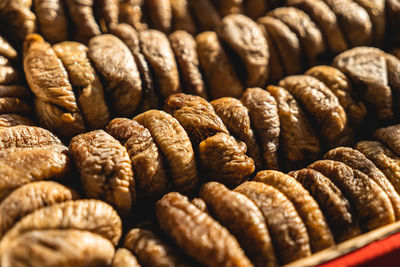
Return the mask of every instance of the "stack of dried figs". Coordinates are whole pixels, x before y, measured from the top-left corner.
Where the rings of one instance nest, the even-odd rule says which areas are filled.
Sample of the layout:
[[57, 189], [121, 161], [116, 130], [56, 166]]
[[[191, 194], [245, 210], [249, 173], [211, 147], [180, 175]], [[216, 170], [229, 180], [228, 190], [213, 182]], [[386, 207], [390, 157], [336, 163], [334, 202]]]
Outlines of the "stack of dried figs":
[[[286, 264], [400, 219], [400, 124], [400, 55], [396, 46], [400, 40], [399, 22], [400, 6], [396, 0], [106, 0], [0, 0], [0, 266], [276, 266]], [[369, 45], [392, 51], [392, 55]]]

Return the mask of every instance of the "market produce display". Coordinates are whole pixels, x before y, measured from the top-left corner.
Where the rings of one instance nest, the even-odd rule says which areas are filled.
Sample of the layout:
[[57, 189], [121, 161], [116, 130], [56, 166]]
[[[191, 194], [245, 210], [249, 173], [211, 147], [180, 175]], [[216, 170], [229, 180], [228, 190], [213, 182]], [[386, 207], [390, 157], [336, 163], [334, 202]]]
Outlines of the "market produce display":
[[394, 0], [365, 1], [360, 0], [232, 0], [5, 0], [0, 3], [0, 266], [276, 266], [285, 265], [397, 221], [400, 217], [400, 57], [399, 4]]

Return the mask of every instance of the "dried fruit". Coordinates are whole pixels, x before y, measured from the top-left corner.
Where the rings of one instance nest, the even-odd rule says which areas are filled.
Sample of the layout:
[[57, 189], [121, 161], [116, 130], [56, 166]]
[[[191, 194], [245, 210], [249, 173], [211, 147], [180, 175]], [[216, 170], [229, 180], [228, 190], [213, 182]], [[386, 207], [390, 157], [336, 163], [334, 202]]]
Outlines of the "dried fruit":
[[162, 111], [155, 110], [151, 110], [138, 115], [133, 119], [148, 129], [156, 143], [165, 157], [168, 165], [169, 173], [176, 190], [183, 192], [189, 192], [194, 189], [198, 182], [196, 162], [193, 149], [188, 136], [177, 120], [170, 115]]
[[115, 115], [124, 116], [132, 116], [135, 112], [140, 104], [142, 93], [140, 76], [132, 54], [127, 47], [121, 40], [114, 36], [109, 34], [105, 34], [92, 38], [89, 42], [89, 50], [88, 54], [91, 60], [93, 60], [97, 70], [106, 81], [104, 87], [109, 97], [112, 111]]
[[88, 231], [101, 236], [109, 240], [115, 246], [117, 245], [121, 235], [121, 219], [112, 207], [102, 201], [96, 200], [76, 200], [55, 204], [48, 207], [44, 207], [27, 215], [14, 225], [3, 237], [0, 243], [1, 256], [13, 242], [19, 237], [26, 233], [37, 230], [39, 231], [50, 230], [67, 230], [65, 229]]
[[0, 114], [11, 113], [19, 114], [23, 115], [28, 116], [32, 114], [32, 109], [30, 105], [27, 102], [15, 97], [0, 97]]
[[30, 88], [36, 96], [36, 109], [38, 120], [44, 124], [48, 128], [55, 131], [62, 136], [71, 137], [84, 131], [85, 129], [72, 87], [69, 81], [67, 73], [61, 61], [51, 47], [49, 43], [45, 42], [42, 37], [36, 34], [33, 34], [28, 36], [24, 43], [24, 69], [27, 81]]
[[329, 66], [317, 66], [310, 69], [304, 74], [310, 75], [324, 83], [336, 96], [340, 104], [345, 110], [352, 124], [356, 127], [360, 126], [363, 122], [367, 114], [367, 111], [363, 103], [354, 99], [355, 92], [353, 90], [350, 80], [346, 76], [346, 75], [337, 69]]
[[9, 59], [14, 60], [18, 58], [18, 53], [8, 41], [0, 35], [0, 55], [1, 55]]
[[253, 173], [255, 169], [254, 161], [246, 155], [246, 146], [244, 143], [240, 143], [233, 137], [224, 133], [217, 133], [217, 134], [204, 140], [204, 141], [199, 144], [198, 150], [201, 167], [204, 176], [209, 179], [216, 180], [229, 186], [238, 186], [242, 181]]
[[211, 0], [188, 0], [189, 5], [194, 14], [196, 21], [199, 25], [201, 31], [205, 31], [214, 30], [220, 22], [220, 16], [216, 9], [212, 3]]
[[393, 186], [383, 173], [365, 156], [360, 152], [354, 149], [346, 147], [341, 147], [331, 150], [325, 154], [324, 159], [328, 159], [338, 161], [343, 163], [354, 169], [359, 171], [363, 173], [376, 182], [384, 191], [388, 196], [392, 204], [396, 218], [396, 219], [400, 219], [400, 197]]
[[175, 55], [183, 81], [183, 86], [186, 92], [189, 94], [197, 95], [207, 99], [207, 93], [206, 89], [200, 69], [196, 42], [193, 36], [188, 33], [184, 31], [176, 31], [168, 37]]
[[106, 131], [123, 144], [126, 148], [130, 157], [135, 177], [137, 192], [141, 198], [143, 195], [144, 197], [157, 198], [163, 195], [169, 188], [165, 161], [158, 148], [149, 131], [137, 122], [129, 119], [118, 118], [111, 121], [106, 128]]
[[12, 227], [15, 223], [26, 215], [40, 208], [62, 202], [75, 199], [78, 197], [77, 193], [73, 190], [55, 182], [45, 181], [40, 182], [35, 182], [27, 184], [15, 190], [5, 199], [0, 204], [0, 239], [5, 234], [8, 229]]
[[213, 1], [216, 3], [218, 10], [221, 14], [222, 16], [226, 16], [230, 14], [243, 13], [243, 0], [220, 0], [216, 1]]
[[62, 61], [68, 73], [69, 80], [74, 88], [76, 93], [78, 103], [86, 123], [89, 125], [90, 129], [94, 129], [103, 128], [111, 118], [105, 102], [103, 89], [100, 80], [87, 55], [88, 49], [86, 46], [76, 42], [62, 42], [64, 43], [59, 43], [53, 46], [54, 51]]
[[148, 6], [149, 11], [150, 9], [150, 17], [153, 28], [154, 28], [167, 34], [171, 31], [172, 21], [172, 10], [170, 0], [149, 0], [145, 2]]
[[11, 127], [19, 125], [33, 126], [34, 124], [31, 120], [25, 117], [15, 114], [1, 114], [0, 117], [0, 128], [3, 127]]
[[34, 32], [36, 29], [36, 17], [31, 10], [32, 0], [6, 0], [1, 2], [0, 7], [0, 20], [3, 25], [8, 25], [1, 28], [9, 32], [15, 39], [24, 40], [27, 35]]
[[255, 203], [262, 213], [265, 219], [280, 264], [286, 264], [301, 258], [311, 255], [311, 251], [308, 234], [305, 226], [292, 203], [281, 193], [271, 186], [257, 182], [245, 182], [236, 188], [234, 191], [244, 194], [246, 196]]
[[293, 7], [280, 7], [282, 8], [277, 8], [267, 13], [268, 16], [271, 16], [280, 20], [288, 26], [298, 37], [300, 41], [302, 49], [305, 54], [309, 65], [315, 65], [319, 62], [319, 57], [326, 52], [325, 44], [321, 33], [319, 29], [307, 14], [301, 10]]
[[370, 178], [358, 170], [353, 170], [348, 166], [340, 162], [328, 160], [320, 160], [310, 165], [309, 167], [320, 172], [332, 180], [339, 189], [344, 193], [345, 197], [349, 200], [356, 212], [362, 231], [369, 231], [394, 222], [395, 218], [393, 208], [389, 199], [385, 192]]
[[256, 167], [256, 170], [260, 170], [262, 167], [261, 157], [255, 134], [252, 128], [248, 109], [237, 99], [229, 97], [223, 97], [210, 102], [214, 109], [216, 114], [220, 117], [222, 121], [226, 126], [231, 134], [246, 144], [247, 148], [247, 155], [253, 159]]
[[398, 138], [400, 134], [400, 125], [394, 125], [390, 126], [378, 129], [374, 132], [373, 137], [385, 145], [397, 155], [400, 156], [400, 142]]
[[110, 241], [100, 235], [94, 234], [88, 231], [74, 230], [47, 230], [35, 231], [35, 230], [24, 233], [16, 238], [12, 244], [6, 249], [2, 255], [1, 262], [1, 266], [7, 267], [16, 266], [108, 266], [111, 264], [114, 254], [114, 246]]
[[245, 83], [247, 87], [261, 87], [265, 85], [268, 77], [268, 70], [269, 54], [268, 45], [263, 33], [257, 24], [249, 18], [240, 14], [238, 14], [225, 16], [216, 30], [220, 38], [233, 49], [241, 59], [246, 69], [246, 81]]
[[128, 249], [124, 248], [119, 248], [116, 252], [112, 263], [111, 266], [112, 267], [138, 267], [142, 266], [138, 263], [137, 259]]
[[102, 31], [103, 32], [107, 32], [111, 25], [117, 24], [119, 19], [119, 0], [95, 0], [93, 8], [99, 25]]
[[231, 191], [223, 185], [216, 182], [210, 182], [203, 185], [199, 195], [207, 204], [207, 206], [216, 219], [230, 231], [238, 240], [245, 252], [256, 266], [278, 266], [277, 262], [269, 233], [263, 215], [254, 203], [245, 196], [237, 192]]
[[133, 175], [130, 158], [125, 148], [116, 140], [113, 137], [102, 130], [98, 130], [76, 136], [70, 141], [69, 149], [80, 175], [83, 189], [88, 197], [93, 198], [98, 198], [102, 199], [116, 207], [123, 215], [128, 215], [136, 199], [135, 181]]
[[52, 43], [56, 43], [68, 40], [68, 26], [66, 12], [64, 6], [64, 1], [60, 0], [34, 0], [33, 3], [34, 10], [37, 17], [37, 21], [39, 30], [46, 40]]
[[[196, 36], [197, 50], [201, 66], [208, 84], [208, 86], [211, 98], [227, 97], [234, 97], [239, 98], [243, 92], [243, 87], [229, 60], [227, 55], [215, 32], [207, 31], [208, 32], [203, 32]], [[221, 77], [225, 77], [222, 80]]]
[[293, 6], [297, 8], [302, 10], [309, 15], [321, 31], [322, 35], [328, 46], [330, 51], [336, 54], [344, 51], [348, 49], [348, 46], [341, 29], [337, 18], [335, 14], [326, 3], [322, 0], [289, 0], [285, 5]]
[[143, 11], [142, 12], [144, 1], [142, 0], [121, 0], [119, 6], [119, 22], [128, 24], [133, 27], [137, 30], [142, 30], [147, 28], [147, 24], [141, 22], [142, 19]]
[[[179, 76], [178, 70], [173, 51], [166, 35], [156, 30], [147, 30], [140, 32], [139, 36], [141, 49], [143, 54], [151, 67], [155, 75], [160, 94], [165, 98], [175, 93], [181, 92]], [[163, 3], [167, 1], [159, 1]]]
[[171, 27], [175, 30], [182, 30], [192, 35], [194, 35], [197, 31], [195, 23], [193, 18], [192, 18], [188, 2], [188, 0], [170, 0], [171, 7], [172, 11], [172, 23], [173, 27]]
[[185, 262], [182, 256], [177, 253], [174, 249], [165, 243], [150, 231], [148, 230], [138, 228], [134, 228], [128, 232], [125, 238], [123, 246], [131, 251], [138, 259], [141, 265], [146, 266], [188, 266]]
[[268, 86], [267, 90], [275, 99], [277, 103], [280, 123], [280, 140], [286, 159], [293, 162], [301, 162], [316, 159], [320, 152], [320, 142], [316, 133], [312, 125], [294, 97], [284, 88], [277, 86]]
[[340, 104], [336, 96], [321, 82], [313, 77], [306, 75], [297, 75], [295, 76], [289, 76], [280, 81], [278, 84], [286, 89], [305, 107], [306, 111], [314, 116], [318, 122], [321, 128], [321, 134], [328, 144], [328, 146], [335, 146], [350, 143], [352, 138], [349, 134], [348, 122], [346, 114], [343, 108]]
[[208, 211], [207, 205], [203, 199], [199, 198], [195, 198], [193, 199], [192, 199], [191, 203], [203, 212], [210, 214], [209, 213], [209, 209]]
[[214, 111], [212, 105], [203, 98], [198, 96], [182, 94], [174, 94], [165, 100], [164, 110], [172, 115], [177, 119], [191, 139], [192, 143], [196, 146], [201, 142], [219, 132], [229, 134], [228, 131], [220, 118]]
[[388, 83], [388, 73], [386, 60], [382, 51], [366, 47], [358, 47], [346, 51], [336, 57], [333, 62], [332, 65], [348, 75], [357, 88], [358, 90], [363, 89], [363, 98], [375, 108], [380, 120], [389, 120], [393, 118], [393, 99], [391, 90]]
[[392, 151], [379, 142], [373, 141], [361, 141], [356, 144], [356, 149], [362, 153], [378, 167], [382, 171], [392, 184], [399, 195], [400, 193], [400, 157], [396, 156]]
[[236, 239], [230, 234], [226, 228], [222, 226], [208, 215], [189, 202], [188, 198], [175, 192], [172, 192], [165, 195], [156, 205], [156, 212], [157, 218], [162, 229], [176, 242], [179, 247], [189, 255], [201, 263], [210, 266], [253, 266], [240, 247]]
[[352, 209], [348, 200], [343, 195], [339, 188], [327, 177], [315, 170], [306, 168], [298, 171], [290, 172], [289, 174], [297, 179], [309, 192], [316, 201], [323, 212], [337, 243], [339, 243], [359, 235], [361, 234], [361, 229], [359, 228], [358, 221]]
[[[288, 26], [278, 19], [268, 16], [266, 16], [258, 19], [258, 23], [264, 26], [268, 35], [273, 43], [275, 44], [277, 53], [282, 65], [284, 74], [289, 75], [300, 73], [302, 69], [301, 56], [302, 52], [301, 51], [299, 38], [297, 36]], [[278, 78], [279, 79], [283, 77], [283, 75]], [[274, 67], [270, 64], [271, 68]]]
[[258, 172], [254, 179], [254, 181], [265, 183], [274, 187], [280, 191], [292, 202], [303, 221], [307, 229], [310, 240], [310, 244], [313, 252], [319, 251], [323, 249], [334, 245], [333, 236], [324, 216], [317, 203], [303, 186], [292, 177], [277, 171], [270, 170]]
[[251, 123], [256, 134], [259, 144], [264, 168], [269, 169], [278, 169], [277, 153], [279, 145], [280, 126], [277, 103], [270, 93], [260, 88], [249, 88], [244, 93], [240, 100], [247, 108], [251, 119]]

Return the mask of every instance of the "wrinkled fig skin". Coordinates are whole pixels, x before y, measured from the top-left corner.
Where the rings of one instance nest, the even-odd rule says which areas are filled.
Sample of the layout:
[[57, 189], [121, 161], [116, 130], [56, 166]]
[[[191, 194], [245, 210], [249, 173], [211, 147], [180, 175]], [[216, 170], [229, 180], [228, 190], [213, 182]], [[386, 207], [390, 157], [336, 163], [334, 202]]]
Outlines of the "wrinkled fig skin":
[[115, 254], [111, 267], [138, 267], [142, 266], [138, 263], [137, 259], [128, 249], [124, 248], [118, 248], [120, 249], [116, 250]]
[[166, 35], [159, 31], [154, 30], [141, 31], [139, 35], [141, 50], [155, 75], [160, 94], [165, 98], [175, 93], [181, 92], [178, 68], [175, 59], [170, 43]]
[[176, 57], [178, 66], [183, 80], [183, 86], [186, 93], [200, 96], [206, 99], [208, 98], [207, 93], [207, 89], [203, 81], [203, 78], [200, 69], [196, 42], [193, 36], [184, 31], [176, 31], [169, 36], [169, 40]]
[[32, 126], [19, 125], [19, 126], [10, 127], [8, 128], [0, 129], [0, 150], [8, 148], [31, 148], [48, 146], [57, 145], [62, 145], [61, 141], [52, 133], [49, 131], [40, 127]]
[[26, 78], [30, 88], [36, 96], [35, 106], [37, 118], [41, 124], [63, 136], [68, 138], [85, 131], [84, 123], [80, 112], [77, 103], [72, 87], [69, 81], [68, 75], [61, 61], [51, 47], [49, 43], [45, 42], [42, 37], [36, 34], [33, 34], [28, 36], [24, 43], [24, 58], [23, 62]]
[[210, 31], [215, 29], [220, 23], [221, 18], [218, 12], [215, 7], [211, 1], [212, 0], [187, 0], [192, 11], [196, 19], [196, 21], [199, 25], [201, 31]]
[[28, 118], [24, 117], [20, 115], [14, 114], [1, 114], [0, 117], [0, 128], [5, 127], [11, 127], [20, 125], [33, 126], [34, 126], [34, 123]]
[[255, 131], [260, 148], [264, 168], [269, 169], [278, 169], [278, 164], [277, 153], [279, 145], [280, 126], [277, 103], [268, 91], [260, 88], [248, 88], [240, 99], [244, 106], [246, 106], [249, 111], [252, 126]]
[[246, 144], [239, 142], [233, 137], [224, 133], [217, 133], [217, 134], [204, 140], [204, 141], [199, 144], [198, 151], [201, 167], [203, 174], [207, 179], [216, 180], [228, 186], [238, 186], [242, 181], [253, 173], [255, 169], [254, 161], [246, 155]]
[[[300, 41], [296, 34], [291, 30], [288, 26], [278, 19], [268, 16], [266, 16], [258, 19], [258, 23], [262, 25], [266, 30], [272, 42], [276, 45], [276, 49], [278, 56], [281, 61], [282, 66], [285, 74], [290, 75], [296, 74], [301, 72], [303, 67], [302, 66], [301, 57], [302, 53], [300, 45]], [[271, 68], [274, 68], [274, 66], [270, 64]], [[280, 79], [284, 76], [282, 75], [279, 79]]]
[[353, 0], [324, 0], [325, 3], [330, 7], [337, 17], [342, 30], [347, 41], [350, 47], [355, 47], [365, 45], [370, 45], [372, 41], [372, 24], [369, 16], [367, 12]]
[[245, 255], [238, 242], [229, 232], [226, 228], [221, 225], [206, 213], [198, 209], [197, 207], [190, 203], [187, 197], [181, 195], [178, 193], [174, 192], [166, 195], [156, 203], [156, 215], [161, 228], [166, 232], [178, 246], [189, 255], [204, 265], [212, 267], [227, 266], [239, 266], [244, 267], [249, 266], [253, 266], [250, 261]]
[[210, 102], [214, 109], [216, 114], [219, 116], [228, 129], [230, 133], [241, 141], [245, 143], [247, 147], [247, 155], [253, 159], [255, 164], [256, 170], [261, 170], [262, 166], [260, 151], [257, 143], [255, 134], [252, 128], [248, 109], [237, 99], [229, 97], [223, 97]]
[[256, 205], [248, 198], [242, 194], [230, 190], [223, 185], [216, 182], [210, 182], [202, 186], [199, 196], [206, 202], [207, 206], [216, 219], [232, 233], [238, 240], [241, 246], [244, 250], [246, 254], [251, 259], [255, 266], [278, 266], [271, 240], [263, 215]]
[[337, 97], [333, 94], [331, 90], [320, 81], [311, 76], [305, 75], [295, 75], [293, 76], [289, 76], [280, 81], [279, 85], [287, 90], [304, 106], [306, 111], [314, 116], [320, 126], [323, 139], [325, 139], [328, 147], [331, 146], [341, 145], [351, 143], [352, 135], [349, 136], [349, 128], [346, 114], [343, 108], [339, 103]]
[[114, 36], [109, 34], [105, 34], [92, 38], [89, 42], [89, 57], [94, 62], [96, 69], [106, 81], [104, 87], [110, 100], [111, 111], [117, 116], [121, 116], [128, 117], [133, 115], [139, 106], [140, 104], [142, 93], [140, 76], [132, 54], [128, 48], [121, 40]]
[[87, 196], [91, 198], [99, 198], [104, 200], [114, 206], [122, 215], [126, 216], [130, 213], [131, 209], [135, 202], [136, 196], [135, 182], [129, 156], [126, 149], [116, 140], [113, 137], [102, 130], [95, 131], [76, 136], [71, 141], [69, 145], [69, 150], [73, 158], [80, 175], [83, 188]]
[[379, 142], [373, 141], [361, 141], [356, 144], [356, 149], [362, 153], [370, 160], [382, 171], [392, 184], [398, 193], [400, 194], [400, 157], [396, 156], [392, 151]]
[[324, 159], [328, 159], [338, 161], [343, 163], [356, 170], [360, 171], [376, 182], [384, 191], [388, 196], [392, 204], [396, 218], [396, 220], [400, 220], [400, 197], [391, 183], [385, 175], [370, 160], [359, 151], [348, 147], [341, 147], [331, 150], [325, 154]]
[[167, 34], [171, 31], [172, 23], [172, 10], [170, 0], [147, 0], [146, 3], [148, 6], [148, 10], [152, 10], [150, 12], [150, 18], [153, 28], [154, 28]]
[[14, 60], [18, 58], [18, 54], [17, 52], [11, 45], [7, 40], [0, 35], [0, 55], [1, 55], [9, 59]]
[[52, 43], [56, 43], [68, 40], [67, 20], [66, 13], [64, 6], [64, 1], [60, 0], [33, 0], [34, 4], [34, 10], [37, 17], [38, 27], [40, 32], [44, 37], [48, 41]]
[[109, 266], [113, 259], [115, 250], [113, 244], [108, 240], [100, 235], [94, 234], [88, 231], [74, 230], [47, 230], [37, 231], [33, 230], [22, 234], [11, 244], [3, 254], [1, 260], [1, 266], [6, 267], [20, 267], [59, 266], [71, 267], [82, 266]]
[[333, 236], [324, 216], [318, 204], [303, 186], [292, 177], [277, 171], [270, 170], [258, 172], [253, 181], [264, 183], [274, 187], [284, 194], [294, 205], [305, 225], [310, 238], [310, 244], [313, 252], [316, 252], [334, 245], [334, 241]]
[[165, 160], [148, 130], [135, 121], [121, 118], [118, 118], [111, 121], [106, 128], [107, 132], [123, 144], [127, 150], [130, 158], [135, 176], [135, 181], [137, 185], [137, 189], [138, 197], [158, 198], [164, 194], [169, 190], [169, 182], [167, 176]]
[[382, 188], [377, 185], [373, 180], [358, 170], [354, 170], [350, 167], [340, 162], [328, 160], [320, 160], [310, 165], [309, 168], [319, 171], [333, 181], [336, 186], [342, 191], [355, 210], [358, 218], [361, 229], [366, 232], [391, 223], [395, 222], [395, 215], [390, 200]]
[[286, 2], [286, 5], [295, 7], [303, 11], [310, 16], [312, 20], [318, 27], [320, 29], [324, 39], [325, 40], [330, 51], [336, 54], [344, 51], [348, 49], [348, 46], [339, 24], [337, 17], [327, 4], [322, 0], [290, 0]]
[[376, 130], [373, 135], [373, 137], [385, 145], [391, 150], [398, 156], [400, 156], [400, 142], [398, 137], [400, 136], [400, 125], [392, 125], [394, 126], [390, 126]]
[[199, 198], [196, 198], [192, 199], [191, 203], [203, 212], [210, 214], [210, 213], [208, 209], [207, 205], [203, 199]]
[[92, 232], [93, 234], [97, 234], [109, 240], [116, 247], [121, 236], [121, 220], [116, 211], [110, 205], [98, 200], [76, 200], [55, 204], [48, 207], [44, 207], [29, 214], [24, 217], [11, 228], [3, 237], [0, 243], [0, 255], [4, 255], [4, 253], [16, 239], [25, 233], [36, 230], [41, 231], [45, 230], [72, 229]]
[[102, 31], [104, 32], [108, 32], [110, 25], [115, 24], [117, 24], [119, 20], [119, 0], [95, 0], [94, 3], [94, 7], [95, 15]]
[[87, 55], [88, 48], [84, 45], [76, 42], [64, 42], [52, 46], [57, 55], [62, 61], [68, 73], [69, 79], [75, 91], [77, 97], [77, 101], [83, 116], [90, 129], [95, 129], [102, 128], [107, 124], [110, 119], [108, 108], [105, 102], [103, 89], [100, 80]]
[[158, 108], [158, 96], [156, 92], [155, 83], [155, 79], [149, 65], [141, 51], [139, 37], [139, 33], [131, 26], [127, 24], [119, 24], [115, 25], [112, 25], [110, 29], [111, 33], [116, 36], [124, 42], [127, 46], [131, 52], [134, 58], [140, 74], [140, 78], [142, 83], [142, 98], [139, 110], [139, 112], [144, 112], [148, 110]]
[[247, 87], [263, 87], [266, 83], [268, 76], [269, 51], [267, 42], [262, 31], [254, 21], [244, 15], [236, 14], [224, 17], [221, 24], [216, 29], [219, 37], [235, 51], [242, 60], [245, 66], [247, 74], [245, 83]]
[[135, 117], [134, 120], [148, 129], [166, 160], [171, 180], [176, 190], [183, 192], [191, 192], [196, 186], [198, 182], [198, 177], [195, 156], [190, 140], [184, 129], [175, 118], [165, 112], [156, 110], [150, 110]]
[[307, 65], [316, 65], [319, 61], [319, 57], [326, 52], [325, 42], [319, 29], [305, 12], [293, 7], [280, 7], [282, 8], [277, 8], [267, 13], [267, 15], [271, 16], [280, 20], [284, 23], [294, 32], [295, 32], [299, 39], [305, 56]]
[[55, 145], [47, 147], [29, 148], [9, 148], [0, 151], [0, 200], [17, 188], [25, 184], [40, 180], [59, 179], [66, 177], [70, 173], [71, 167], [70, 161], [66, 154], [67, 147], [61, 146], [53, 146]]
[[146, 266], [152, 266], [156, 267], [167, 266], [177, 266], [181, 267], [188, 266], [185, 262], [181, 255], [171, 247], [165, 243], [156, 236], [151, 231], [138, 228], [136, 228], [129, 231], [126, 236], [124, 241], [123, 246], [133, 253], [137, 258], [141, 265]]
[[321, 173], [312, 169], [302, 169], [298, 171], [290, 172], [289, 175], [295, 177], [309, 192], [316, 201], [323, 212], [337, 243], [339, 243], [359, 235], [361, 234], [361, 230], [359, 227], [357, 219], [347, 199], [343, 195], [339, 188], [328, 178]]
[[74, 30], [76, 33], [74, 37], [79, 41], [86, 44], [92, 38], [96, 36], [101, 34], [100, 28], [95, 19], [93, 11], [93, 6], [94, 0], [65, 0], [67, 8], [68, 8], [69, 14], [74, 26]]
[[[205, 74], [205, 78], [207, 81], [211, 98], [214, 99], [222, 97], [232, 97], [239, 98], [243, 93], [244, 89], [232, 66], [224, 49], [215, 32], [207, 31], [208, 32], [203, 32], [196, 36], [197, 50], [199, 57], [200, 65]], [[225, 77], [222, 80], [221, 77]]]
[[172, 11], [172, 23], [173, 27], [171, 27], [175, 30], [181, 30], [186, 32], [191, 35], [195, 35], [197, 31], [197, 29], [193, 18], [191, 14], [188, 2], [188, 0], [170, 0]]
[[310, 75], [324, 83], [336, 96], [340, 104], [345, 110], [349, 117], [349, 119], [354, 126], [356, 127], [360, 126], [363, 122], [367, 114], [366, 108], [362, 102], [355, 99], [353, 97], [355, 94], [352, 87], [351, 81], [347, 78], [345, 74], [335, 68], [328, 66], [320, 65], [322, 66], [317, 66], [310, 69], [304, 74]]
[[46, 206], [50, 206], [54, 204], [78, 198], [77, 193], [73, 190], [55, 182], [47, 181], [40, 182], [34, 182], [23, 186], [15, 190], [5, 199], [0, 204], [0, 237], [20, 219], [26, 215], [36, 210]]
[[271, 38], [270, 33], [267, 33], [265, 26], [260, 25], [268, 44], [269, 52], [270, 56], [268, 65], [272, 67], [269, 68], [269, 73], [268, 77], [267, 84], [275, 84], [281, 79], [284, 77], [284, 72], [282, 60], [278, 54], [278, 52], [277, 47], [273, 39]]
[[32, 0], [5, 0], [0, 2], [0, 20], [5, 27], [6, 28], [10, 27], [13, 30], [8, 30], [16, 39], [23, 40], [27, 37], [26, 36], [36, 31], [36, 18], [35, 13], [31, 12]]
[[262, 213], [265, 219], [280, 264], [286, 264], [301, 258], [311, 255], [311, 251], [308, 234], [305, 226], [292, 203], [284, 195], [274, 188], [265, 184], [257, 182], [245, 182], [236, 188], [234, 191], [243, 194], [255, 203]]
[[377, 49], [365, 47], [358, 47], [346, 51], [336, 57], [333, 61], [332, 65], [347, 75], [351, 79], [355, 86], [363, 89], [363, 98], [374, 107], [380, 120], [390, 120], [394, 118], [393, 109], [393, 100], [391, 88], [389, 87], [387, 63], [383, 52]]
[[301, 162], [315, 160], [320, 153], [321, 149], [319, 140], [315, 130], [308, 119], [306, 114], [302, 110], [295, 98], [284, 88], [277, 86], [268, 86], [267, 90], [275, 99], [277, 103], [280, 123], [280, 140], [285, 157], [292, 162]]
[[197, 147], [199, 143], [219, 132], [230, 134], [222, 121], [215, 112], [211, 104], [201, 97], [192, 95], [180, 94], [175, 94], [165, 100], [164, 110], [175, 117], [183, 127], [193, 143], [194, 147]]

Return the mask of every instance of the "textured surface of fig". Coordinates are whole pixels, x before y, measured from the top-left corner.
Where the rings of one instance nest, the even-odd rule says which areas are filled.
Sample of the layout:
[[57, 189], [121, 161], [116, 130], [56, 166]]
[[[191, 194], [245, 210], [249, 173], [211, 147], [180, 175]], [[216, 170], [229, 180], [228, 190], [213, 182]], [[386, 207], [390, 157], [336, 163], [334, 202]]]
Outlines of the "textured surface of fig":
[[305, 226], [292, 203], [281, 192], [274, 188], [263, 183], [255, 182], [246, 182], [237, 187], [234, 191], [243, 194], [255, 203], [262, 213], [265, 219], [275, 250], [278, 259], [280, 264], [286, 264], [301, 258], [311, 255], [311, 251], [308, 234]]
[[178, 193], [174, 192], [166, 195], [156, 204], [156, 212], [157, 218], [161, 227], [167, 235], [171, 237], [178, 246], [189, 255], [201, 263], [210, 266], [253, 266], [250, 261], [245, 255], [238, 242], [229, 232], [226, 228], [222, 226], [210, 216], [197, 208], [197, 207], [190, 203], [187, 197], [181, 195]]
[[395, 221], [395, 217], [392, 205], [386, 193], [370, 178], [358, 170], [353, 170], [348, 166], [340, 162], [328, 160], [320, 160], [310, 165], [309, 167], [320, 172], [332, 180], [339, 189], [344, 193], [345, 197], [349, 200], [357, 215], [361, 229], [364, 231], [369, 231], [391, 223]]
[[246, 146], [244, 142], [239, 142], [233, 137], [224, 133], [218, 133], [215, 135], [208, 138], [199, 144], [198, 150], [202, 173], [207, 179], [216, 180], [228, 186], [238, 186], [242, 181], [253, 173], [255, 169], [254, 161], [246, 155]]
[[328, 159], [338, 161], [350, 166], [350, 167], [363, 173], [376, 182], [384, 191], [388, 196], [392, 204], [397, 221], [400, 216], [400, 197], [392, 184], [384, 174], [377, 166], [364, 155], [360, 151], [347, 147], [339, 147], [329, 151], [325, 154], [324, 159]]
[[188, 266], [183, 257], [178, 252], [159, 238], [153, 233], [151, 231], [139, 228], [134, 228], [128, 232], [125, 238], [123, 246], [133, 253], [137, 258], [140, 264], [144, 266]]
[[315, 170], [307, 168], [288, 173], [297, 179], [309, 192], [318, 203], [331, 229], [337, 243], [339, 243], [361, 234], [361, 230], [359, 227], [357, 219], [348, 201], [338, 187], [327, 177]]
[[142, 266], [138, 263], [137, 259], [128, 249], [124, 248], [118, 248], [120, 249], [116, 250], [115, 255], [112, 262], [111, 267], [138, 267]]
[[398, 156], [400, 156], [400, 143], [399, 139], [400, 133], [400, 125], [393, 125], [391, 126], [390, 126], [378, 129], [374, 132], [373, 137], [385, 145], [391, 150]]
[[256, 266], [277, 266], [278, 264], [272, 243], [263, 215], [256, 205], [248, 198], [244, 195], [230, 190], [220, 183], [214, 182], [210, 182], [202, 186], [199, 194], [202, 199], [206, 202], [211, 214], [237, 238], [244, 251]]
[[259, 172], [254, 178], [254, 181], [258, 182], [262, 182], [274, 187], [284, 194], [294, 205], [296, 209], [303, 221], [307, 229], [308, 234], [310, 238], [310, 244], [313, 252], [316, 252], [334, 245], [335, 244], [332, 233], [326, 220], [316, 201], [300, 183], [295, 180], [297, 179], [278, 171], [268, 170]]
[[34, 126], [34, 122], [29, 119], [29, 118], [16, 114], [1, 114], [0, 117], [0, 127], [11, 127], [21, 125], [30, 126]]
[[102, 130], [97, 130], [91, 132], [76, 136], [72, 139], [69, 145], [69, 149], [80, 175], [81, 182], [86, 195], [91, 198], [100, 198], [114, 206], [122, 215], [128, 215], [136, 199], [136, 193], [135, 182], [129, 156], [126, 149], [115, 139], [110, 135]]

